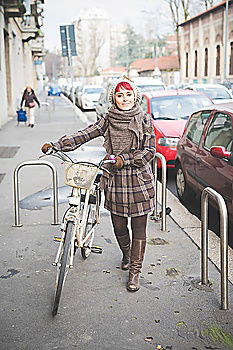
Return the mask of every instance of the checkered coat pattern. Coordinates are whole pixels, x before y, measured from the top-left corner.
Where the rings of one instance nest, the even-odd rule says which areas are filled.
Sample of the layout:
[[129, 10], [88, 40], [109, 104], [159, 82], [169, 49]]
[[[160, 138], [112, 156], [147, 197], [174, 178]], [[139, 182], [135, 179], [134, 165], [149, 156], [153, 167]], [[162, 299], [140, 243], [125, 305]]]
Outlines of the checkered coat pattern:
[[[105, 208], [109, 210], [114, 214], [126, 217], [132, 217], [144, 215], [150, 212], [154, 209], [154, 198], [155, 194], [154, 185], [154, 177], [149, 163], [154, 158], [155, 152], [155, 138], [150, 115], [144, 115], [144, 137], [138, 149], [134, 150], [130, 153], [124, 154], [120, 154], [124, 162], [123, 168], [115, 170], [111, 175], [103, 174], [101, 181], [102, 187], [105, 193]], [[53, 145], [64, 151], [72, 151], [88, 141], [100, 136], [104, 136], [108, 126], [108, 114], [105, 117], [101, 118], [95, 123], [80, 131], [70, 136], [64, 136]]]

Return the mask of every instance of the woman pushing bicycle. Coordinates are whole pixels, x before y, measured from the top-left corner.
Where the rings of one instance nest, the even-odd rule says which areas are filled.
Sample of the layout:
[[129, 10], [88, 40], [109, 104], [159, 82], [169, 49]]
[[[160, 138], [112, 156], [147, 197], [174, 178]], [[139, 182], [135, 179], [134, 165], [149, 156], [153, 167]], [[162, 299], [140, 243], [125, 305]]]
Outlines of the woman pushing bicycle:
[[[110, 90], [109, 95], [109, 99], [111, 106], [108, 111], [107, 115], [101, 118], [95, 123], [80, 131], [70, 136], [64, 136], [54, 143], [47, 143], [42, 146], [42, 152], [46, 153], [53, 146], [60, 150], [67, 152], [75, 149], [92, 139], [100, 136], [104, 136], [104, 146], [107, 154], [105, 159], [111, 158], [113, 154], [115, 159], [115, 164], [108, 167], [108, 171], [103, 171], [100, 185], [105, 194], [105, 200], [104, 207], [110, 211], [115, 235], [123, 255], [121, 266], [122, 270], [129, 270], [129, 278], [127, 284], [127, 291], [138, 291], [140, 287], [139, 278], [140, 271], [142, 267], [146, 245], [146, 234], [148, 213], [152, 212], [154, 208], [154, 179], [150, 164], [155, 155], [155, 139], [151, 119], [151, 117], [143, 112], [140, 106], [140, 94], [134, 83], [128, 77], [123, 77], [116, 82]], [[131, 243], [128, 227], [128, 218], [131, 218], [132, 243]]]

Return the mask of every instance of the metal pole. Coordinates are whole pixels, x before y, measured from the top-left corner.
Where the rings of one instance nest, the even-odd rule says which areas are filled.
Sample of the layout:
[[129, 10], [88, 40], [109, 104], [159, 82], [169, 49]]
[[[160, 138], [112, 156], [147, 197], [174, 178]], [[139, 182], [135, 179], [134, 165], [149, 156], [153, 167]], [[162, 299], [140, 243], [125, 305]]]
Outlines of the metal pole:
[[221, 309], [226, 310], [228, 309], [228, 222], [227, 209], [224, 201], [222, 197], [218, 199], [219, 203], [220, 215], [220, 233], [221, 265]]
[[71, 51], [70, 42], [69, 29], [69, 25], [66, 26], [67, 39], [67, 43], [68, 57], [68, 63], [70, 67], [70, 74], [72, 90], [72, 97], [73, 107], [75, 111], [75, 106], [74, 91], [74, 87], [73, 82], [74, 78], [73, 73], [73, 67]]
[[208, 193], [205, 191], [202, 192], [201, 203], [201, 278], [202, 284], [208, 284], [208, 260], [207, 262], [208, 256]]
[[217, 202], [220, 215], [220, 240], [221, 272], [221, 309], [226, 310], [228, 309], [228, 219], [227, 208], [224, 200], [222, 196], [217, 192], [210, 187], [206, 187], [202, 192], [201, 201], [201, 215], [202, 227], [201, 225], [202, 233], [202, 246], [201, 244], [202, 252], [201, 266], [202, 274], [202, 284], [208, 284], [208, 261], [207, 263], [208, 255], [208, 246], [207, 248], [208, 240], [208, 221], [207, 217], [208, 213], [208, 199], [210, 195]]
[[166, 231], [166, 161], [165, 157], [161, 154], [157, 152], [155, 155], [154, 168], [155, 193], [155, 208], [151, 218], [153, 220], [160, 220], [160, 216], [158, 212], [158, 188], [157, 169], [157, 162], [158, 158], [160, 159], [162, 168], [162, 194], [161, 198], [162, 204], [161, 202], [162, 212], [161, 229], [162, 231]]
[[224, 83], [226, 80], [227, 62], [227, 52], [228, 34], [228, 12], [229, 4], [228, 0], [226, 2], [225, 17], [224, 34], [224, 58], [223, 81]]
[[14, 173], [13, 181], [14, 183], [14, 204], [15, 222], [14, 227], [20, 227], [23, 225], [20, 223], [19, 202], [19, 194], [18, 177], [19, 171], [22, 167], [32, 165], [45, 165], [49, 167], [52, 171], [53, 193], [53, 204], [54, 202], [53, 211], [53, 217], [54, 221], [53, 221], [52, 225], [56, 225], [59, 224], [58, 219], [58, 188], [57, 173], [56, 169], [52, 163], [48, 161], [43, 161], [37, 160], [35, 161], [27, 161], [20, 164], [15, 168]]
[[159, 154], [160, 155], [160, 159], [162, 164], [162, 231], [166, 231], [166, 181], [166, 161], [165, 157]]

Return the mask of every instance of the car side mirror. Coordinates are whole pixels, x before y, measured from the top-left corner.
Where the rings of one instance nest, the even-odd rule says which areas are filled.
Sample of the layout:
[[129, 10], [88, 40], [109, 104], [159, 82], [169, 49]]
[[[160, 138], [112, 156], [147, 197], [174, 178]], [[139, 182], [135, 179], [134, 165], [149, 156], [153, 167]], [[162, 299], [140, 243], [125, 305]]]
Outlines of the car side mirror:
[[225, 147], [221, 146], [213, 146], [212, 148], [211, 146], [210, 152], [213, 157], [222, 159], [225, 158], [230, 159], [231, 157], [231, 152], [226, 151]]

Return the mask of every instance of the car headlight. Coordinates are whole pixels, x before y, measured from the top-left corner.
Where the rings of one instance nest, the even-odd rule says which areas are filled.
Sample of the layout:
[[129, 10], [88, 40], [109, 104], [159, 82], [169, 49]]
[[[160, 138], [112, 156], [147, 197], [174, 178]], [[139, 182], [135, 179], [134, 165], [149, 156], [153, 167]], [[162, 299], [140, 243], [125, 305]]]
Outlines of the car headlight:
[[159, 138], [158, 143], [161, 146], [165, 146], [171, 148], [177, 148], [177, 143], [178, 145], [179, 138], [170, 137], [166, 137], [164, 138]]

